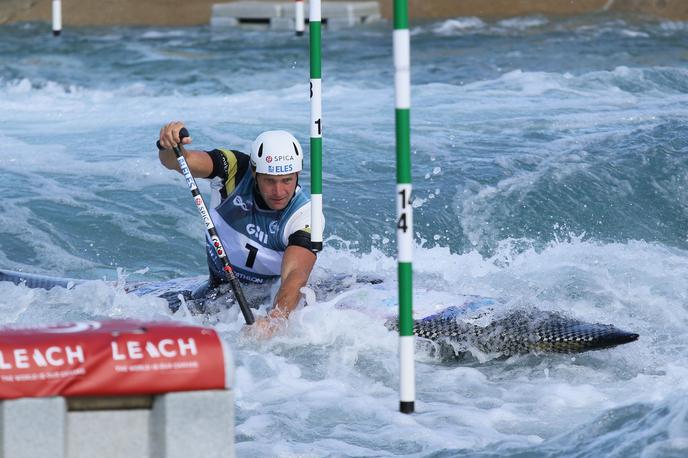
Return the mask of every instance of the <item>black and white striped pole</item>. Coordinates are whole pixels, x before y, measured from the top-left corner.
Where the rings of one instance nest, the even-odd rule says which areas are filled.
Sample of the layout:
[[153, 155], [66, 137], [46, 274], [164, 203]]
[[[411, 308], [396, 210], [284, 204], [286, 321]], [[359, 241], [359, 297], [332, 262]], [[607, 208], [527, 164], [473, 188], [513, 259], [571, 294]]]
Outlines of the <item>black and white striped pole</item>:
[[408, 0], [394, 0], [394, 18], [393, 49], [395, 72], [395, 106], [397, 185], [396, 189], [398, 262], [399, 325], [400, 343], [400, 411], [404, 413], [413, 413], [415, 409], [415, 377], [412, 302], [413, 213], [411, 204], [412, 196], [410, 149], [410, 36], [408, 26]]
[[61, 4], [61, 0], [52, 0], [52, 24], [53, 36], [57, 37], [60, 35], [62, 27], [62, 17]]
[[[183, 153], [183, 139], [190, 136], [187, 128], [182, 128], [179, 133], [180, 142], [175, 146], [173, 146], [173, 150], [180, 168], [181, 173], [183, 174], [198, 210], [206, 227], [207, 234], [217, 255], [223, 265], [223, 269], [227, 281], [231, 287], [244, 318], [247, 325], [252, 325], [255, 320], [252, 312], [245, 297], [240, 283], [233, 270], [228, 254], [225, 250], [204, 200], [199, 190], [196, 182], [189, 168]], [[161, 149], [159, 142], [157, 147]]]
[[304, 6], [304, 0], [295, 0], [295, 32], [297, 36], [303, 36], [305, 29]]
[[321, 218], [322, 212], [322, 98], [321, 57], [321, 0], [311, 0], [309, 14], [310, 79], [311, 120], [310, 127], [311, 189], [311, 222], [312, 226], [311, 239], [312, 250], [317, 253], [323, 249], [323, 222]]

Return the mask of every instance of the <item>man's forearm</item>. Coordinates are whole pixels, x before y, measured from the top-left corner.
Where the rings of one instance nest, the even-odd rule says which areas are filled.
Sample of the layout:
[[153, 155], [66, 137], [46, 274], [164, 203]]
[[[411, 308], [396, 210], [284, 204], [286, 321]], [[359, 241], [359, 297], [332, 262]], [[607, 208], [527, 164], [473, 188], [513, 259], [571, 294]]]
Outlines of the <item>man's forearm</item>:
[[176, 157], [172, 151], [173, 150], [159, 150], [159, 158], [162, 165], [171, 170], [175, 170], [179, 172], [181, 171], [178, 163]]
[[301, 295], [300, 288], [305, 286], [308, 280], [308, 276], [303, 272], [297, 271], [292, 273], [283, 280], [275, 298], [273, 305], [273, 309], [269, 315], [274, 318], [287, 318], [292, 311], [297, 307]]

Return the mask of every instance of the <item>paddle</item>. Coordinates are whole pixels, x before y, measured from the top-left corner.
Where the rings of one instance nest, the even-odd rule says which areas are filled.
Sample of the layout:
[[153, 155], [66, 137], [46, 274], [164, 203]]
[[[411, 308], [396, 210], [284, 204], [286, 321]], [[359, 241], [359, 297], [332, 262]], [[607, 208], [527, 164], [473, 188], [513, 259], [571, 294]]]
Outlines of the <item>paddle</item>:
[[218, 235], [209, 212], [199, 191], [195, 180], [192, 176], [182, 152], [182, 140], [190, 135], [186, 128], [182, 128], [179, 133], [179, 137], [180, 141], [178, 145], [173, 147], [178, 162], [195, 202], [204, 222], [211, 240], [218, 256], [223, 264], [223, 268], [227, 280], [231, 286], [244, 318], [247, 325], [254, 324], [254, 317], [248, 305], [239, 282], [235, 275], [227, 254]]

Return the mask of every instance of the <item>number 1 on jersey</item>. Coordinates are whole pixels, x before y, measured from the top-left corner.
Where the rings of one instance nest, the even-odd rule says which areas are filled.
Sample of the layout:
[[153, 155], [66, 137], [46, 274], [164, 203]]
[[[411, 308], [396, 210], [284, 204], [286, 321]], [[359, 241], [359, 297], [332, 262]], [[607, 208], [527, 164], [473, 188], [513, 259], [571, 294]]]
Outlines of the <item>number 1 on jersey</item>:
[[247, 243], [244, 247], [248, 249], [249, 253], [246, 261], [245, 266], [249, 268], [252, 268], [255, 262], [256, 256], [257, 256], [258, 248], [252, 245]]

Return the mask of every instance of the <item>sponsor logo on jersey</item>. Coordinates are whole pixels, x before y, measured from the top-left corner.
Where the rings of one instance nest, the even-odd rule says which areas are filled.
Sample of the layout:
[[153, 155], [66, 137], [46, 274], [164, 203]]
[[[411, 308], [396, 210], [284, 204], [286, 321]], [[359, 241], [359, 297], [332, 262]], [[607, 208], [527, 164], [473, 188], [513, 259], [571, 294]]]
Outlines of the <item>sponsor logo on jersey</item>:
[[266, 162], [269, 163], [273, 162], [272, 161], [272, 156], [268, 155], [266, 158]]
[[264, 244], [266, 244], [268, 239], [268, 235], [257, 225], [253, 224], [248, 224], [246, 227], [246, 232], [252, 237]]
[[234, 206], [240, 207], [245, 211], [250, 211], [250, 207], [252, 206], [252, 202], [250, 201], [244, 201], [240, 195], [238, 195], [234, 197], [233, 202]]
[[275, 220], [269, 223], [269, 233], [272, 234], [276, 234], [279, 228], [279, 221]]
[[261, 284], [265, 282], [265, 279], [246, 273], [238, 271], [235, 271], [235, 276], [239, 279], [249, 281], [257, 284]]

